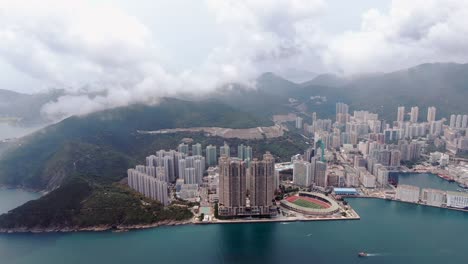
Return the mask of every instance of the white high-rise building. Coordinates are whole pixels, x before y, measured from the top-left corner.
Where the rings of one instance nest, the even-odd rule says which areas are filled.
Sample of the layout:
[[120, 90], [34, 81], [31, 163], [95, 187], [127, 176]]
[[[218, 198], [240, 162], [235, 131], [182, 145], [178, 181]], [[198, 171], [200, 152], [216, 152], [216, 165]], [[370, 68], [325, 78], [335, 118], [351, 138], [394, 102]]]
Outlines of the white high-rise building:
[[463, 128], [467, 128], [468, 126], [468, 115], [463, 115], [462, 119], [462, 123], [461, 127]]
[[455, 127], [457, 128], [461, 128], [462, 126], [462, 115], [457, 115], [456, 118], [456, 122]]
[[192, 156], [202, 156], [202, 147], [200, 143], [199, 143], [192, 145]]
[[452, 114], [450, 117], [450, 122], [449, 126], [453, 128], [456, 126], [456, 115]]
[[306, 187], [310, 186], [313, 181], [313, 172], [311, 163], [306, 161], [305, 161], [298, 160], [293, 163], [293, 182], [294, 184], [299, 186]]
[[400, 106], [399, 108], [398, 106], [397, 121], [398, 122], [403, 122], [405, 118], [405, 108], [404, 106]]
[[303, 127], [303, 118], [301, 117], [296, 117], [296, 123], [295, 127], [298, 129], [302, 129]]
[[410, 122], [415, 123], [419, 122], [418, 121], [419, 109], [417, 106], [415, 106], [411, 108]]
[[169, 198], [167, 188], [168, 187], [166, 182], [158, 180], [158, 179], [150, 176], [135, 169], [130, 169], [127, 171], [128, 175], [128, 185], [133, 189], [141, 193], [145, 196], [152, 199], [160, 202], [166, 206], [169, 204]]
[[184, 183], [187, 184], [197, 184], [196, 178], [195, 175], [195, 168], [187, 168], [185, 169], [184, 178]]
[[220, 147], [220, 157], [221, 155], [225, 155], [229, 157], [230, 157], [230, 149], [229, 144], [228, 146], [225, 142], [224, 145]]
[[431, 106], [433, 107], [428, 107], [427, 117], [427, 121], [430, 122], [432, 122], [436, 120], [436, 107]]

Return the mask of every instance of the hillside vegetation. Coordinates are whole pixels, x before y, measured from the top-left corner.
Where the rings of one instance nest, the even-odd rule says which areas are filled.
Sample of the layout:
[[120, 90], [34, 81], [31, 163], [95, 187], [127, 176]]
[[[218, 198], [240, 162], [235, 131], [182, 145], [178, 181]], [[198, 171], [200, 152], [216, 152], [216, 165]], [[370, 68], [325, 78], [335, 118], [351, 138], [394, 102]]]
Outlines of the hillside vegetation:
[[[0, 183], [13, 186], [21, 186], [39, 189], [52, 189], [60, 185], [62, 180], [70, 176], [81, 176], [92, 177], [102, 180], [114, 181], [124, 177], [127, 168], [134, 163], [134, 157], [142, 157], [143, 149], [157, 139], [156, 137], [145, 137], [137, 133], [137, 130], [156, 130], [166, 128], [201, 126], [214, 126], [234, 128], [244, 128], [262, 125], [273, 125], [270, 120], [257, 118], [252, 115], [216, 102], [191, 102], [172, 99], [166, 99], [156, 106], [148, 106], [138, 105], [113, 109], [95, 113], [82, 117], [73, 117], [66, 119], [59, 123], [41, 130], [23, 139], [21, 145], [17, 148], [4, 154], [0, 162]], [[177, 147], [172, 144], [171, 148]]]

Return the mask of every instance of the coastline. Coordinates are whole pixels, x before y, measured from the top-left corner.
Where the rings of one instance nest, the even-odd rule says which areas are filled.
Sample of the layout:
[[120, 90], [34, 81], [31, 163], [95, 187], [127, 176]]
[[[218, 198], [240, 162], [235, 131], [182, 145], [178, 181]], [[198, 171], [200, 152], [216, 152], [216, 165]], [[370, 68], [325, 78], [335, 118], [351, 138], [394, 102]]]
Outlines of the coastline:
[[107, 231], [122, 232], [133, 230], [147, 229], [160, 227], [165, 226], [173, 226], [188, 225], [193, 224], [192, 220], [176, 221], [164, 221], [150, 224], [130, 225], [129, 226], [125, 225], [114, 226], [112, 225], [106, 225], [87, 227], [68, 227], [34, 228], [0, 228], [0, 234], [30, 233], [60, 233], [83, 232], [103, 232]]
[[144, 229], [148, 229], [166, 226], [197, 225], [224, 224], [242, 224], [265, 223], [281, 223], [300, 222], [323, 221], [333, 221], [356, 220], [360, 220], [360, 216], [352, 209], [353, 216], [345, 217], [335, 217], [331, 216], [327, 217], [295, 218], [244, 219], [218, 220], [206, 222], [195, 221], [192, 219], [180, 221], [164, 221], [150, 224], [128, 225], [121, 225], [117, 226], [111, 225], [106, 225], [86, 227], [62, 227], [40, 228], [0, 228], [0, 234], [31, 233], [60, 233], [83, 232], [104, 232], [108, 231], [117, 232], [124, 232]]

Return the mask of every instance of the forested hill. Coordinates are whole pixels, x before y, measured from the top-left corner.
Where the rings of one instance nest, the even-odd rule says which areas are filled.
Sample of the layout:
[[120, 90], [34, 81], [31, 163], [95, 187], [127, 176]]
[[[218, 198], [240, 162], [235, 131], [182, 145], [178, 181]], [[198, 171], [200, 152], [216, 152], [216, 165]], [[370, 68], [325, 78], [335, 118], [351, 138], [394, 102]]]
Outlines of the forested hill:
[[107, 178], [114, 181], [123, 177], [126, 170], [134, 161], [135, 157], [140, 157], [149, 144], [143, 140], [141, 135], [137, 134], [137, 130], [154, 130], [166, 128], [201, 126], [214, 126], [234, 128], [242, 128], [273, 125], [268, 119], [257, 118], [252, 115], [214, 101], [191, 102], [172, 99], [163, 99], [160, 104], [154, 106], [136, 105], [107, 110], [80, 117], [71, 117], [51, 126], [45, 128], [23, 139], [20, 146], [4, 155], [0, 161], [0, 183], [8, 185], [29, 187], [39, 189], [51, 189], [59, 185], [66, 178], [74, 175]]

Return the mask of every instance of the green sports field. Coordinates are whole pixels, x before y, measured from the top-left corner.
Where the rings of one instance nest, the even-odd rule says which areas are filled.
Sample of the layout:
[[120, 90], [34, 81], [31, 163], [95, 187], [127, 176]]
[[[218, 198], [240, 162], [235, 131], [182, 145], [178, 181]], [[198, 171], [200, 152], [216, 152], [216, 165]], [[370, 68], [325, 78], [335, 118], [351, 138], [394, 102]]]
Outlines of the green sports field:
[[299, 206], [307, 208], [319, 209], [323, 209], [325, 207], [319, 204], [308, 201], [304, 199], [298, 199], [292, 202], [293, 203]]

